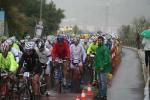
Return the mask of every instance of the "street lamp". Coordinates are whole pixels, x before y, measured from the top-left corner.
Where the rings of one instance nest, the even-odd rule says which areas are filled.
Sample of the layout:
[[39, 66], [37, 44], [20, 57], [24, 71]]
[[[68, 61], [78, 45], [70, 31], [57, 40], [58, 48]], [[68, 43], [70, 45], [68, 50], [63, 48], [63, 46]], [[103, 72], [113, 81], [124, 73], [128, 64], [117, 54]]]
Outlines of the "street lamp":
[[37, 25], [36, 23], [35, 32], [35, 36], [37, 37], [41, 37], [43, 30], [43, 26], [42, 15], [43, 1], [44, 0], [41, 0], [40, 5], [40, 19], [38, 23]]
[[40, 7], [40, 22], [42, 19], [42, 10], [43, 4], [43, 0], [41, 0]]

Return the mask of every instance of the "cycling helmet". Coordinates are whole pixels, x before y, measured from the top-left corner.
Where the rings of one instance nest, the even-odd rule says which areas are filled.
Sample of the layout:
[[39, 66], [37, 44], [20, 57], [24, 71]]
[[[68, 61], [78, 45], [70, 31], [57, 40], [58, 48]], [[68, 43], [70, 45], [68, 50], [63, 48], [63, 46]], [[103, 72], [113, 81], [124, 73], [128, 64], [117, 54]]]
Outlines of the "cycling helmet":
[[80, 38], [76, 37], [75, 39], [74, 37], [74, 42], [80, 42]]
[[61, 43], [62, 42], [64, 41], [64, 37], [62, 35], [58, 35], [57, 38], [57, 42]]
[[21, 40], [20, 41], [21, 44], [25, 43], [25, 40], [23, 39]]
[[92, 39], [93, 43], [94, 42], [98, 39], [97, 38], [93, 36]]
[[1, 51], [4, 52], [9, 51], [9, 44], [6, 42], [5, 42], [1, 44]]
[[29, 34], [28, 36], [27, 34], [26, 39], [30, 39], [31, 38]]
[[13, 43], [14, 42], [10, 39], [8, 39], [4, 42], [8, 43], [8, 45], [12, 45]]
[[33, 42], [26, 42], [25, 45], [24, 49], [26, 50], [30, 50], [34, 48], [35, 43]]
[[9, 38], [12, 42], [15, 42], [16, 41], [16, 37], [14, 36], [13, 36]]

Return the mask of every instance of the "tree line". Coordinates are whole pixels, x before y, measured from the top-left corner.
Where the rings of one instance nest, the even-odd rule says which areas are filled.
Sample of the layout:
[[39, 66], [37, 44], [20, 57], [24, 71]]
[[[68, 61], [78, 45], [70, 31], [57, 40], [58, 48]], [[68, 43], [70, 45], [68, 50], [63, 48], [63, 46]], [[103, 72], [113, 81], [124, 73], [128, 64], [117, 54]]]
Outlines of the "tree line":
[[143, 30], [148, 29], [148, 28], [150, 25], [150, 19], [147, 18], [143, 16], [144, 17], [136, 18], [135, 18], [131, 24], [127, 25], [122, 25], [118, 30], [119, 35], [120, 33], [120, 39], [123, 41], [128, 41], [131, 45], [131, 43], [135, 43], [137, 48], [141, 48], [141, 41], [142, 37], [140, 35], [141, 32], [143, 32]]
[[[0, 0], [0, 9], [3, 9], [5, 12], [5, 26], [6, 24], [8, 28], [8, 32], [10, 36], [13, 35], [19, 36], [20, 37], [24, 35], [24, 33], [28, 33], [31, 35], [33, 35], [35, 31], [35, 26], [38, 22], [40, 17], [40, 8], [41, 0]], [[53, 1], [47, 4], [46, 1], [47, 0], [42, 0], [42, 7], [43, 5], [42, 14], [42, 19], [44, 26], [44, 34], [49, 34], [54, 32], [59, 28], [59, 24], [60, 24], [62, 19], [65, 17], [64, 12], [65, 11], [59, 8], [56, 8], [56, 6]]]

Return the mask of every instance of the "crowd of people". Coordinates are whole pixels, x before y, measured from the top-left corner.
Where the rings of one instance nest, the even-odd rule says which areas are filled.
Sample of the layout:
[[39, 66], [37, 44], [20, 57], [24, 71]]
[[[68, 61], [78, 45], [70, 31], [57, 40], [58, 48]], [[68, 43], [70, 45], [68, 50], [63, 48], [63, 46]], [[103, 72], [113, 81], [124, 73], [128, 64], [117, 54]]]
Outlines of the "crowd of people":
[[[63, 66], [62, 70], [63, 74], [62, 82], [64, 87], [71, 86], [75, 86], [74, 89], [76, 89], [78, 85], [79, 89], [80, 89], [80, 85], [81, 83], [85, 83], [85, 79], [83, 79], [84, 73], [86, 73], [86, 68], [88, 64], [87, 63], [93, 64], [91, 66], [92, 73], [93, 74], [89, 73], [92, 77], [92, 79], [87, 81], [93, 84], [97, 83], [99, 88], [99, 92], [97, 96], [97, 98], [99, 98], [103, 100], [107, 100], [107, 95], [108, 75], [109, 75], [113, 72], [112, 69], [112, 59], [113, 57], [111, 53], [111, 49], [116, 45], [116, 41], [118, 37], [112, 35], [108, 36], [105, 34], [97, 34], [92, 36], [87, 39], [83, 39], [78, 35], [77, 35], [73, 37], [67, 37], [69, 36], [62, 34], [58, 34], [54, 39], [44, 38], [31, 38], [28, 34], [25, 38], [21, 40], [17, 40], [15, 36], [6, 38], [0, 41], [0, 69], [8, 70], [13, 78], [17, 76], [17, 74], [27, 72], [33, 73], [32, 83], [32, 87], [33, 93], [35, 100], [40, 97], [40, 85], [39, 87], [40, 76], [44, 68], [45, 74], [46, 89], [45, 93], [46, 95], [51, 96], [56, 95], [56, 91], [55, 93], [52, 88], [52, 81], [50, 77], [52, 77], [53, 80], [57, 80], [59, 76], [57, 67], [60, 60], [63, 60]], [[95, 60], [91, 60], [92, 57]], [[75, 91], [73, 92], [81, 91], [79, 90]], [[77, 83], [74, 85], [72, 84]], [[75, 82], [80, 82], [78, 83]]]

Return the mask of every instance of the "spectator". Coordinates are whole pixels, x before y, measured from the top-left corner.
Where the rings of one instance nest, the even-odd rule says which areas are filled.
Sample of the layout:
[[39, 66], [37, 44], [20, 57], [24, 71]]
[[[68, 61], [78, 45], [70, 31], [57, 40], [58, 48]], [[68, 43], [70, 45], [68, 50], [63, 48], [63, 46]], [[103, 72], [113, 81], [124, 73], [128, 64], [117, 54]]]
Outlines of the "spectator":
[[107, 48], [104, 44], [104, 38], [101, 36], [99, 36], [98, 39], [98, 46], [96, 50], [96, 54], [94, 62], [95, 69], [98, 75], [99, 85], [99, 95], [100, 97], [97, 98], [99, 99], [107, 100], [107, 73], [111, 72], [112, 68], [111, 67], [111, 59], [108, 47]]

